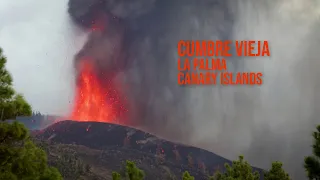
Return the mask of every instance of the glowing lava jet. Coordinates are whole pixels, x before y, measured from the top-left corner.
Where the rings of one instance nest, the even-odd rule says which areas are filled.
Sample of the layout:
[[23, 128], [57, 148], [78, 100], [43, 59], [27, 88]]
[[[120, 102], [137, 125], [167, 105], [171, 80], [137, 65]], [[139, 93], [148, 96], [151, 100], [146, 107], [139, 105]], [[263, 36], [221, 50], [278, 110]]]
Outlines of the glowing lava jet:
[[120, 105], [119, 107], [119, 97], [114, 89], [111, 88], [111, 84], [107, 87], [102, 86], [102, 84], [99, 80], [94, 70], [94, 68], [88, 61], [84, 61], [81, 65], [80, 71], [78, 75], [76, 93], [73, 110], [72, 114], [70, 118], [74, 120], [81, 121], [86, 121], [107, 122], [120, 124], [116, 120], [121, 112], [126, 110]]

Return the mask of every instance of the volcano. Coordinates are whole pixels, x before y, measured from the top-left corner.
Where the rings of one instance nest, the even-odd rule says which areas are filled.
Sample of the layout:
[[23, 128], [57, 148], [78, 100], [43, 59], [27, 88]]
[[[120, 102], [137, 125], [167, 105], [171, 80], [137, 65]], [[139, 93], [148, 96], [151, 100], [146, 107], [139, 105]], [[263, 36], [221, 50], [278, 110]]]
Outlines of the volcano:
[[[110, 171], [121, 171], [121, 166], [124, 160], [132, 160], [136, 162], [138, 166], [146, 172], [146, 180], [166, 179], [164, 176], [163, 167], [168, 168], [175, 177], [180, 177], [183, 171], [187, 170], [197, 179], [206, 179], [208, 174], [212, 174], [217, 170], [223, 170], [224, 163], [231, 163], [231, 161], [208, 151], [198, 148], [168, 141], [157, 137], [149, 133], [136, 129], [110, 123], [92, 122], [78, 122], [69, 120], [56, 123], [41, 131], [34, 132], [34, 135], [37, 139], [48, 140], [52, 143], [65, 144], [71, 144], [74, 146], [83, 146], [91, 149], [90, 153], [99, 151], [99, 155], [94, 159], [90, 159], [94, 166], [101, 165]], [[262, 173], [261, 169], [255, 168], [254, 169]]]

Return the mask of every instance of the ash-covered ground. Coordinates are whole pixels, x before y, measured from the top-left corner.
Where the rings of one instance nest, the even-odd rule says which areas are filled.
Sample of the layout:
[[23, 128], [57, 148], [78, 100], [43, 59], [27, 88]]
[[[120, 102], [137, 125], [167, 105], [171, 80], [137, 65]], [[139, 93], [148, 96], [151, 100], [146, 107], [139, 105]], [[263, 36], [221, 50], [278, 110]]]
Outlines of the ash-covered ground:
[[[60, 144], [61, 148], [65, 146], [76, 148], [80, 148], [75, 153], [79, 154], [83, 153], [80, 149], [87, 149], [87, 160], [94, 169], [104, 168], [107, 170], [106, 174], [111, 175], [111, 171], [120, 171], [123, 162], [127, 160], [132, 160], [136, 162], [138, 166], [146, 172], [146, 179], [167, 179], [170, 174], [179, 179], [182, 173], [187, 170], [197, 179], [208, 179], [208, 175], [212, 175], [217, 171], [225, 171], [224, 164], [227, 163], [231, 164], [231, 161], [213, 153], [199, 148], [171, 142], [157, 137], [151, 134], [132, 128], [113, 124], [96, 122], [86, 122], [62, 121], [52, 125], [45, 129], [40, 131], [33, 131], [34, 137], [38, 140], [42, 140], [42, 142], [49, 142], [50, 145]], [[252, 169], [262, 174], [262, 170], [257, 168]], [[164, 171], [167, 168], [169, 172]], [[108, 179], [106, 175], [104, 178]], [[81, 156], [83, 159], [85, 156]]]

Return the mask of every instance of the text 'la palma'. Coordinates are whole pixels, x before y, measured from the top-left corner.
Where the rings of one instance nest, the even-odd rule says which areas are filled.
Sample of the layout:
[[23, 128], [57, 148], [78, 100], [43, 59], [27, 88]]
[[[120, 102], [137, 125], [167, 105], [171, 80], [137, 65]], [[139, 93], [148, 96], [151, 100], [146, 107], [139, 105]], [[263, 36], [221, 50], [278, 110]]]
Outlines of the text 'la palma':
[[[249, 85], [262, 84], [262, 72], [253, 73], [255, 72], [245, 72], [233, 74], [232, 72], [227, 72], [227, 64], [225, 58], [191, 58], [189, 57], [202, 56], [223, 56], [228, 57], [232, 56], [229, 51], [231, 50], [230, 45], [231, 41], [219, 41], [215, 42], [211, 41], [180, 41], [178, 44], [178, 53], [180, 57], [178, 60], [178, 84], [217, 84], [218, 72], [207, 72], [210, 71], [220, 71], [220, 76], [219, 82], [224, 85], [228, 85], [245, 84]], [[239, 56], [270, 56], [270, 52], [269, 48], [268, 41], [235, 41], [236, 55]], [[207, 71], [205, 73], [202, 71]]]

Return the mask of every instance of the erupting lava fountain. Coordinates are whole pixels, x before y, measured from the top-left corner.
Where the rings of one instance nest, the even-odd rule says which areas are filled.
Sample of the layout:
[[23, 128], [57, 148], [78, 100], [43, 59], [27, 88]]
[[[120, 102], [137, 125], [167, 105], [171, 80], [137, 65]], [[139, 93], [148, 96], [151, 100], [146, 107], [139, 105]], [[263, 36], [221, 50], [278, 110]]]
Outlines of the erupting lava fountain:
[[86, 121], [105, 122], [119, 124], [123, 124], [116, 120], [123, 115], [127, 111], [123, 105], [121, 105], [119, 95], [115, 89], [113, 88], [112, 83], [108, 83], [105, 87], [99, 80], [93, 67], [89, 61], [84, 60], [81, 64], [80, 71], [78, 75], [75, 98], [73, 105], [73, 110], [70, 119], [78, 121]]

